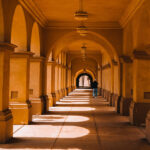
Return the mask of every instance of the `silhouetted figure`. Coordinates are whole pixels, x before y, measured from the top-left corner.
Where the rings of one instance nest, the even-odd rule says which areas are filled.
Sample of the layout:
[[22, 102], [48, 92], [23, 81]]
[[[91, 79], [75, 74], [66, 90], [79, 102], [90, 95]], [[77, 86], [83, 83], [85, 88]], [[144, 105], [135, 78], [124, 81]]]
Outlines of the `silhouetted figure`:
[[96, 80], [96, 78], [92, 84], [93, 92], [93, 97], [97, 98], [95, 97], [97, 97], [97, 93], [98, 83]]

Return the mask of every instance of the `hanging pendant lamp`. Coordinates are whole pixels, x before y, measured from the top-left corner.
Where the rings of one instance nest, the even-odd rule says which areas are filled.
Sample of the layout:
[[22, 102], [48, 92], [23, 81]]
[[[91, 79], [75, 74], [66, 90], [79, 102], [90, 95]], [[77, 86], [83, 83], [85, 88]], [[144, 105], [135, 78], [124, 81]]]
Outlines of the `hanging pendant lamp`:
[[79, 8], [79, 10], [75, 12], [74, 16], [77, 21], [84, 21], [88, 19], [88, 13], [85, 11], [83, 11], [83, 0], [79, 0], [79, 5], [80, 3]]
[[88, 29], [83, 23], [83, 21], [80, 26], [77, 27], [77, 32], [82, 36], [86, 36], [88, 33]]

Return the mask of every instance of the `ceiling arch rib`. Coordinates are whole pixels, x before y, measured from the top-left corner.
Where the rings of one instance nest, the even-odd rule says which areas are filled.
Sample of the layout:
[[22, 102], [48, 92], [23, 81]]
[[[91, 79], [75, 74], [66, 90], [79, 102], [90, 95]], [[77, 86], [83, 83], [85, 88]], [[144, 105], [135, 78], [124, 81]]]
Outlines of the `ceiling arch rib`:
[[88, 35], [85, 37], [84, 38], [80, 36], [75, 32], [72, 32], [65, 35], [61, 38], [52, 46], [47, 55], [47, 57], [49, 57], [49, 53], [53, 50], [54, 56], [55, 59], [61, 51], [65, 49], [69, 50], [68, 49], [68, 46], [72, 44], [77, 41], [79, 42], [80, 41], [88, 41], [87, 44], [87, 46], [90, 40], [92, 42], [90, 43], [95, 43], [95, 47], [99, 49], [97, 50], [102, 52], [103, 53], [104, 53], [108, 55], [110, 59], [111, 60], [115, 58], [119, 59], [118, 58], [118, 56], [116, 50], [114, 48], [105, 38], [98, 34], [94, 32], [92, 32], [90, 31]]

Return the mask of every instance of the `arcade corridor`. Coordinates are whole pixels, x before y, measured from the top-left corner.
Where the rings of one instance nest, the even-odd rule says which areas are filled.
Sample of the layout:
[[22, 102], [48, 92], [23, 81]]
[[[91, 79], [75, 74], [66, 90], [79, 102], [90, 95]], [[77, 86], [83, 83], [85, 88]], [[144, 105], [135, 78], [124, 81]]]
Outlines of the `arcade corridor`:
[[75, 150], [149, 150], [150, 146], [145, 139], [145, 129], [132, 126], [129, 123], [128, 117], [124, 117], [119, 115], [115, 112], [114, 107], [109, 107], [107, 101], [101, 97], [95, 98], [93, 100], [91, 90], [78, 89], [71, 93], [66, 97], [57, 103], [57, 107], [51, 107], [48, 114], [42, 115], [37, 115], [33, 116], [33, 123], [29, 125], [21, 125], [14, 126], [14, 137], [13, 141], [9, 144], [1, 145], [1, 149], [22, 149], [37, 149], [35, 150], [44, 149], [48, 149], [58, 150], [62, 149]]

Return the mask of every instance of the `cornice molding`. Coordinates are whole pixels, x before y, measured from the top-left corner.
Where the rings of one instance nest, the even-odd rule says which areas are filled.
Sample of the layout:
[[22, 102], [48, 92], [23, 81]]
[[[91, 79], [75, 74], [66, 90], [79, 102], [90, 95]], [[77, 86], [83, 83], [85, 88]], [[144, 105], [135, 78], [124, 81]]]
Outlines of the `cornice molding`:
[[[86, 27], [87, 25], [88, 29], [121, 29], [121, 27], [119, 23], [120, 22], [86, 22]], [[47, 27], [45, 28], [50, 29], [74, 29], [79, 25], [75, 22], [48, 22]]]
[[[46, 17], [44, 16], [42, 12], [38, 7], [33, 1], [34, 0], [19, 0], [19, 2], [33, 17], [42, 27], [50, 29], [75, 29], [77, 25], [73, 22], [52, 22], [48, 21]], [[125, 27], [126, 25], [136, 12], [141, 6], [144, 2], [146, 0], [132, 0], [128, 7], [127, 8], [119, 21], [120, 22], [87, 22], [87, 25], [88, 29], [120, 29]]]
[[127, 24], [137, 11], [142, 5], [143, 4], [145, 0], [132, 0], [131, 2], [125, 11], [121, 18], [119, 22], [120, 22], [120, 24], [122, 27], [123, 29]]
[[36, 5], [32, 0], [19, 0], [20, 3], [32, 16], [42, 27], [46, 27], [47, 26], [47, 22], [48, 22], [46, 17], [44, 16], [42, 12]]

